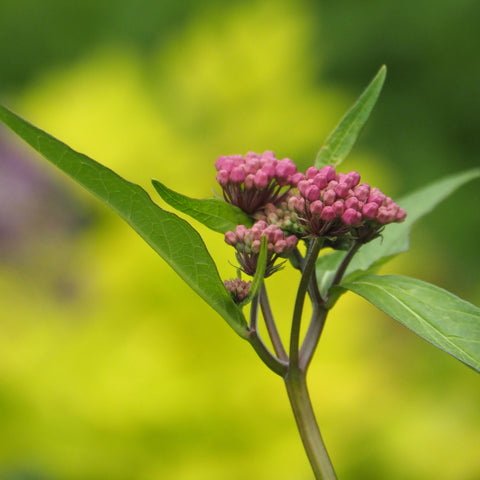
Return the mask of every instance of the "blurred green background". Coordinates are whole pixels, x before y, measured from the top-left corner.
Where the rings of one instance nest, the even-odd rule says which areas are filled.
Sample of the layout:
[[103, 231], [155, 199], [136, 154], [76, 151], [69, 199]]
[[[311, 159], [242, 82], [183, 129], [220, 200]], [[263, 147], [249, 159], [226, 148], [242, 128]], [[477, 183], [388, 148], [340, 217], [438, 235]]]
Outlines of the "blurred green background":
[[[214, 161], [219, 155], [273, 149], [279, 157], [290, 157], [303, 169], [311, 164], [322, 141], [383, 63], [389, 68], [382, 96], [361, 139], [341, 170], [354, 169], [394, 198], [447, 174], [479, 165], [480, 64], [478, 60], [480, 4], [477, 0], [337, 1], [210, 1], [2, 0], [0, 4], [0, 101], [40, 127], [144, 187], [157, 199], [149, 183], [151, 176], [190, 196], [207, 197], [215, 186]], [[53, 480], [106, 479], [174, 480], [312, 479], [281, 381], [266, 369], [251, 350], [119, 219], [2, 128], [0, 132], [0, 480]], [[480, 382], [477, 374], [423, 341], [353, 295], [345, 295], [332, 314], [309, 376], [313, 402], [334, 464], [341, 479], [480, 480]], [[448, 289], [474, 303], [480, 304], [478, 180], [454, 195], [413, 230], [411, 251], [388, 265], [384, 271], [416, 276]], [[285, 334], [297, 277], [288, 268], [269, 281], [274, 310]], [[218, 235], [199, 228], [224, 277], [234, 276], [232, 252]]]

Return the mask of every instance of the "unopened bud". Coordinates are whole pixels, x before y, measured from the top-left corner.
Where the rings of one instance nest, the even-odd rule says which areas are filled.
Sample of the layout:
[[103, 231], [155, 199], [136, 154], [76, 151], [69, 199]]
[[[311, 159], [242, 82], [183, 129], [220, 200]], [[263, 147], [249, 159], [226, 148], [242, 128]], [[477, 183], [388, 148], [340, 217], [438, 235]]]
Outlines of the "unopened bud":
[[335, 202], [336, 198], [336, 195], [334, 191], [335, 190], [326, 190], [323, 195], [323, 201], [325, 205], [331, 205]]
[[320, 196], [320, 191], [318, 187], [314, 185], [309, 185], [305, 190], [305, 197], [308, 201], [312, 202], [316, 200], [318, 200], [319, 194]]
[[230, 245], [235, 246], [237, 242], [237, 237], [234, 232], [231, 231], [227, 231], [225, 234], [225, 242]]
[[319, 172], [317, 168], [313, 166], [311, 166], [306, 170], [306, 174], [305, 175], [308, 180], [310, 180], [314, 178]]
[[235, 183], [240, 183], [244, 182], [245, 178], [245, 174], [244, 170], [240, 167], [236, 167], [231, 171], [230, 176], [230, 180]]
[[335, 167], [329, 165], [321, 168], [319, 172], [324, 174], [326, 177], [328, 182], [329, 181], [334, 180], [336, 176], [336, 174]]
[[361, 221], [361, 213], [351, 208], [350, 208], [346, 210], [345, 211], [342, 216], [342, 221], [347, 225], [352, 225], [359, 224]]
[[370, 203], [366, 203], [362, 208], [362, 213], [365, 218], [369, 220], [373, 219], [376, 215], [378, 210], [378, 206], [377, 203], [371, 202]]
[[321, 215], [323, 208], [323, 204], [321, 201], [317, 200], [310, 204], [310, 212], [315, 215]]
[[401, 208], [399, 208], [398, 212], [397, 212], [395, 221], [398, 222], [403, 222], [405, 219], [407, 215], [407, 213], [405, 209]]
[[325, 221], [330, 221], [334, 219], [336, 215], [334, 210], [333, 207], [329, 206], [325, 206], [322, 211], [321, 215], [321, 219]]

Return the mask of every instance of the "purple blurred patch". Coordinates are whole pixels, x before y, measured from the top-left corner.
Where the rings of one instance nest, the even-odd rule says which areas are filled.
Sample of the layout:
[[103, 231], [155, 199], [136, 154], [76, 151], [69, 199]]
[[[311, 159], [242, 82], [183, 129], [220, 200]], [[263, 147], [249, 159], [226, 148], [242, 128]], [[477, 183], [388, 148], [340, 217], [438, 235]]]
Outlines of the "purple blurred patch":
[[[0, 134], [0, 264], [23, 269], [35, 268], [37, 255], [51, 254], [60, 249], [71, 250], [74, 237], [91, 225], [94, 219], [93, 212], [80, 202], [46, 171], [36, 166], [32, 157], [13, 144], [9, 143]], [[61, 291], [69, 282], [65, 280], [70, 277], [68, 265], [57, 265], [55, 275], [62, 285], [57, 285]], [[63, 253], [58, 259], [57, 263], [63, 263]], [[55, 254], [51, 260], [55, 262]]]

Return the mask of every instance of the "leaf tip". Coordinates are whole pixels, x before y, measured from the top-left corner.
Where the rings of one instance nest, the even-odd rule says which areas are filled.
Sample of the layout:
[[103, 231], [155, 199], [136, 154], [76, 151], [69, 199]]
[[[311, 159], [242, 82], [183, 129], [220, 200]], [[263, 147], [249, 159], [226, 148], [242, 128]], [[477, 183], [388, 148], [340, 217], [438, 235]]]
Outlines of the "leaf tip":
[[372, 83], [378, 83], [380, 84], [380, 88], [384, 86], [383, 85], [385, 81], [387, 73], [387, 68], [385, 64], [383, 64], [378, 71], [373, 80]]

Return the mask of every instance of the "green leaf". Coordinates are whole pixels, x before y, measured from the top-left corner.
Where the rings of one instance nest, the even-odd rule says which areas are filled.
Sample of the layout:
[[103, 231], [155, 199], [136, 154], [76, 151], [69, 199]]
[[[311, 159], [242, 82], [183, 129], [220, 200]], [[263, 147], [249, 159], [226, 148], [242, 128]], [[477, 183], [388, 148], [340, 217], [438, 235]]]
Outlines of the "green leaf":
[[341, 120], [319, 151], [315, 160], [315, 166], [319, 169], [326, 165], [338, 166], [349, 153], [354, 145], [362, 128], [368, 119], [373, 108], [378, 98], [386, 77], [386, 67], [382, 66], [374, 78], [355, 103]]
[[480, 176], [480, 169], [477, 168], [441, 179], [406, 196], [399, 200], [398, 204], [408, 212], [405, 222], [387, 225], [382, 236], [361, 247], [346, 270], [345, 278], [359, 270], [377, 269], [394, 256], [409, 249], [409, 233], [413, 225], [417, 220], [431, 211], [443, 200], [464, 184]]
[[459, 298], [451, 293], [431, 284], [412, 278], [394, 275], [379, 276], [375, 275], [366, 275], [354, 281], [342, 284], [343, 288], [353, 291], [367, 300], [429, 342], [480, 372], [480, 309], [474, 305]]
[[0, 119], [18, 135], [48, 160], [71, 177], [113, 210], [121, 217], [170, 265], [184, 281], [227, 321], [240, 336], [245, 337], [247, 325], [242, 312], [233, 301], [223, 285], [215, 265], [199, 234], [185, 221], [177, 216], [158, 207], [141, 187], [125, 180], [114, 172], [86, 156], [75, 151], [63, 143], [25, 121], [0, 105]]
[[316, 266], [317, 283], [318, 283], [320, 294], [325, 298], [328, 291], [334, 278], [335, 274], [339, 267], [346, 253], [345, 251], [334, 251], [320, 256], [317, 261]]
[[248, 297], [249, 301], [258, 294], [263, 283], [264, 279], [267, 262], [268, 244], [267, 237], [263, 235], [261, 247], [258, 258], [257, 263], [257, 267], [253, 278]]
[[237, 225], [245, 225], [248, 229], [253, 223], [252, 219], [244, 212], [239, 208], [224, 201], [216, 198], [198, 199], [189, 198], [168, 188], [157, 180], [152, 180], [152, 184], [163, 200], [176, 209], [190, 216], [216, 232], [223, 233], [227, 231], [234, 231]]

